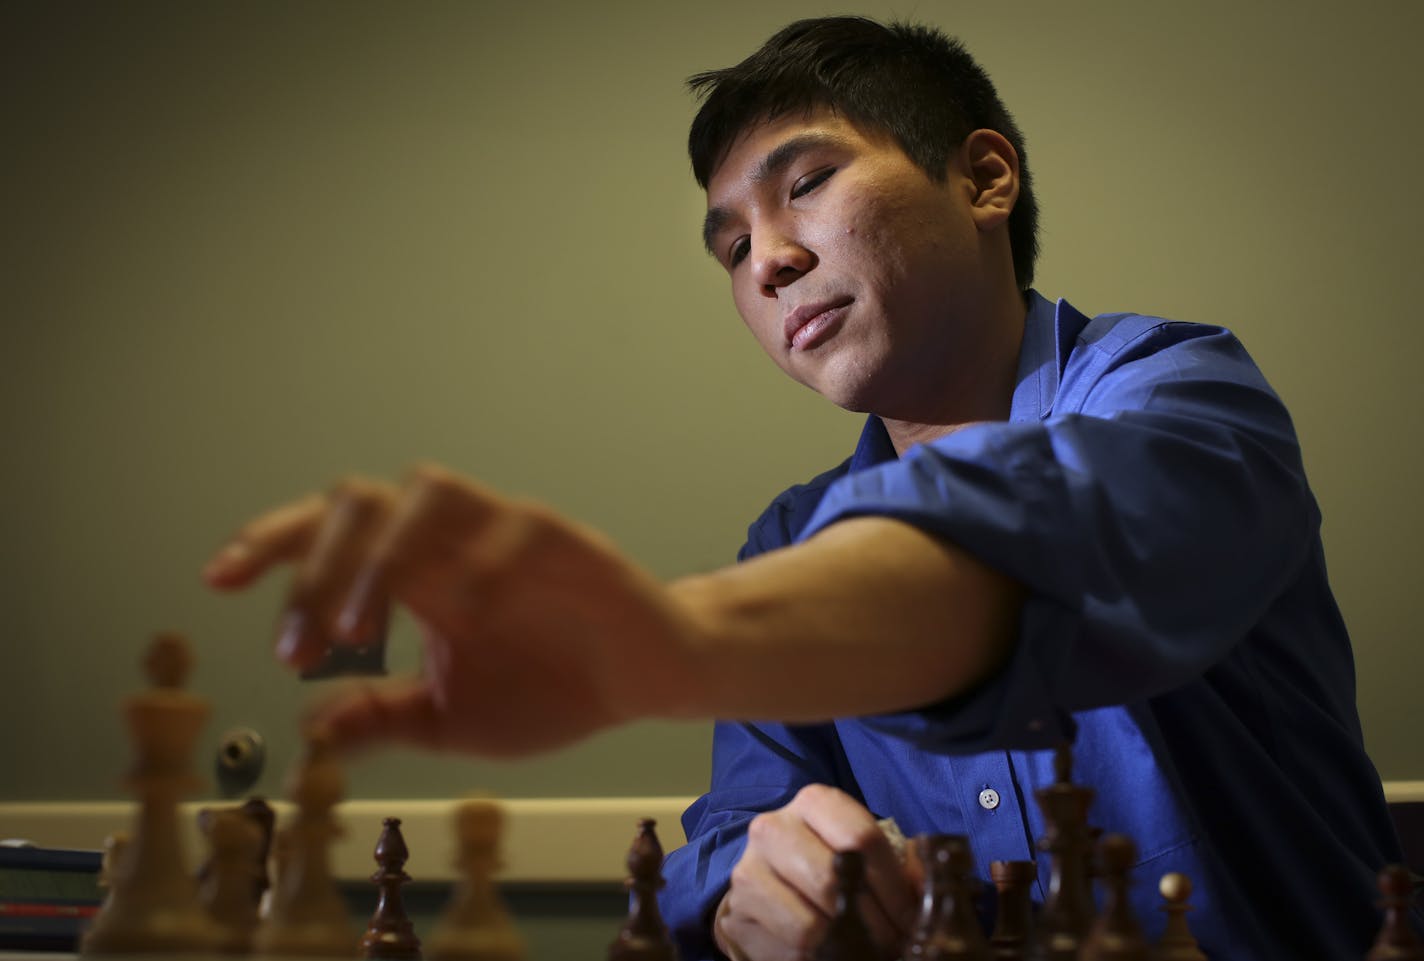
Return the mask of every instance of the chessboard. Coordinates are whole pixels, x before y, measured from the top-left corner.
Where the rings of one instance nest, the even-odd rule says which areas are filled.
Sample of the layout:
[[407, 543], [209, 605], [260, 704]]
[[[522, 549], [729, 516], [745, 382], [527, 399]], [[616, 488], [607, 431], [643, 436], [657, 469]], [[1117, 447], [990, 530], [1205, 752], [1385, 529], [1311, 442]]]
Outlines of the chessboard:
[[[206, 701], [184, 687], [192, 664], [191, 648], [180, 635], [158, 635], [144, 657], [149, 686], [124, 701], [123, 712], [134, 754], [123, 781], [131, 796], [129, 827], [106, 838], [99, 882], [104, 897], [78, 938], [79, 957], [181, 955], [190, 957], [343, 958], [449, 961], [556, 961], [532, 952], [502, 889], [509, 814], [506, 802], [478, 794], [445, 807], [446, 828], [424, 853], [425, 880], [440, 882], [443, 903], [420, 932], [405, 904], [413, 857], [400, 816], [360, 826], [365, 839], [350, 841], [356, 823], [345, 795], [344, 761], [317, 732], [308, 732], [303, 753], [288, 775], [285, 801], [195, 806], [182, 800], [202, 787], [191, 771], [192, 749], [208, 712]], [[1167, 921], [1163, 936], [1149, 945], [1127, 895], [1138, 853], [1131, 837], [1099, 833], [1088, 824], [1093, 789], [1073, 782], [1071, 745], [1062, 744], [1056, 753], [1054, 782], [1034, 792], [1046, 828], [1038, 843], [1047, 860], [1046, 884], [1039, 886], [1039, 861], [995, 862], [988, 867], [994, 891], [982, 892], [968, 841], [958, 835], [920, 835], [907, 848], [923, 887], [920, 914], [900, 952], [905, 961], [1131, 961], [1207, 961], [1190, 929], [1192, 880], [1177, 873], [1150, 880], [1160, 892]], [[631, 823], [632, 841], [600, 856], [619, 864], [623, 890], [601, 953], [609, 961], [676, 961], [677, 954], [658, 908], [664, 853], [653, 816]], [[860, 911], [865, 866], [858, 850], [835, 854], [835, 909], [811, 961], [882, 961]], [[1407, 868], [1388, 866], [1379, 877], [1382, 922], [1374, 946], [1361, 946], [1365, 961], [1424, 961], [1424, 946], [1407, 919], [1415, 881]], [[375, 903], [368, 915], [355, 919], [335, 867], [337, 852], [347, 852], [363, 848]], [[993, 898], [992, 925], [982, 925], [981, 892]], [[62, 956], [10, 953], [0, 960]], [[1040, 906], [1029, 895], [1036, 887], [1048, 891]], [[589, 852], [589, 844], [575, 842], [562, 850]]]

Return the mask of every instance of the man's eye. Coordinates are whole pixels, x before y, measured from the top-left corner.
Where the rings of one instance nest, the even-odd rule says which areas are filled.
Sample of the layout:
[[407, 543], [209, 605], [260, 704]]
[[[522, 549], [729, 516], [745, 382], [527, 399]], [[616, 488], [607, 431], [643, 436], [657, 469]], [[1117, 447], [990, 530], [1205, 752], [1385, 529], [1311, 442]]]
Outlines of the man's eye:
[[750, 247], [748, 238], [742, 237], [734, 243], [729, 252], [729, 266], [737, 266], [748, 255]]
[[790, 194], [793, 199], [801, 197], [815, 189], [831, 177], [835, 172], [835, 168], [827, 168], [811, 174], [796, 182]]

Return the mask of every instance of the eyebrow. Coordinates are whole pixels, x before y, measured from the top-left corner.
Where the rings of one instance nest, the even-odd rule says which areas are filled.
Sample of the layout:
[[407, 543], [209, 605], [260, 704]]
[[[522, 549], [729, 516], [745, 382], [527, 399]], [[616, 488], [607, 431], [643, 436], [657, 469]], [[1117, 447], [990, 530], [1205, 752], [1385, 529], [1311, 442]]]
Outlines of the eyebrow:
[[[807, 132], [788, 139], [770, 151], [764, 156], [751, 175], [751, 181], [754, 186], [759, 186], [780, 175], [802, 155], [814, 149], [845, 144], [844, 138], [827, 132]], [[716, 256], [712, 245], [715, 237], [735, 216], [729, 208], [719, 206], [709, 209], [704, 219], [702, 233], [704, 246], [709, 254]]]

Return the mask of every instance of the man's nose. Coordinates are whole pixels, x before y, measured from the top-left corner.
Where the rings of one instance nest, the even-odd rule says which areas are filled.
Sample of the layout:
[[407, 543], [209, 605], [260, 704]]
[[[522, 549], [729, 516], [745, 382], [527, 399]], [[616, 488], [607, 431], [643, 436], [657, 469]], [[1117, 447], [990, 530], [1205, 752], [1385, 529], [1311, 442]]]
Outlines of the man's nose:
[[791, 236], [779, 234], [764, 235], [760, 238], [754, 238], [752, 257], [753, 275], [763, 295], [772, 298], [777, 298], [779, 289], [792, 283], [815, 267], [817, 258], [810, 249]]

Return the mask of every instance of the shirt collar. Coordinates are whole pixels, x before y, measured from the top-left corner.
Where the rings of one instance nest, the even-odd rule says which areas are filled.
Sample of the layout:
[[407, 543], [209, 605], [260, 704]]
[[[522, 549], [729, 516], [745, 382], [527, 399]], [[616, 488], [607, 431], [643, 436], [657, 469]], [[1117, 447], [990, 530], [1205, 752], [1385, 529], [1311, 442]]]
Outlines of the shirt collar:
[[[1030, 289], [1015, 387], [1008, 421], [1016, 423], [1043, 419], [1050, 413], [1058, 388], [1061, 371], [1087, 319], [1064, 300], [1051, 301]], [[877, 415], [869, 415], [865, 423], [860, 438], [849, 464], [851, 473], [897, 458], [884, 424]]]

